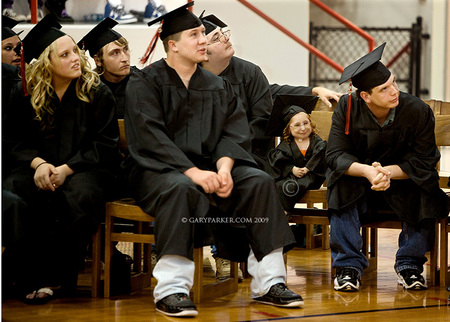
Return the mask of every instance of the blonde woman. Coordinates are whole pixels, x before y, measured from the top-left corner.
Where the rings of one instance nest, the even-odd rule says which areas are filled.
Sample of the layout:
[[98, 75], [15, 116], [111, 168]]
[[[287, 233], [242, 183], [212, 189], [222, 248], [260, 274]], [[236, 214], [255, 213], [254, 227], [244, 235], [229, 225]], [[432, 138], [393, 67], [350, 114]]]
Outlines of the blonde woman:
[[98, 75], [90, 69], [86, 56], [81, 53], [74, 40], [60, 30], [61, 26], [48, 14], [28, 34], [23, 41], [23, 57], [26, 63], [26, 87], [18, 86], [13, 92], [9, 103], [17, 106], [10, 122], [15, 128], [12, 134], [16, 141], [16, 145], [12, 153], [17, 165], [3, 187], [22, 197], [27, 205], [28, 213], [19, 212], [14, 215], [24, 222], [23, 239], [14, 246], [21, 257], [14, 260], [16, 276], [11, 276], [23, 295], [23, 300], [30, 304], [42, 304], [56, 296], [56, 290], [63, 295], [71, 295], [75, 292], [78, 270], [84, 261], [86, 248], [104, 213], [104, 203], [111, 194], [119, 164], [118, 141], [118, 129], [115, 117], [115, 103], [111, 91], [100, 82]]

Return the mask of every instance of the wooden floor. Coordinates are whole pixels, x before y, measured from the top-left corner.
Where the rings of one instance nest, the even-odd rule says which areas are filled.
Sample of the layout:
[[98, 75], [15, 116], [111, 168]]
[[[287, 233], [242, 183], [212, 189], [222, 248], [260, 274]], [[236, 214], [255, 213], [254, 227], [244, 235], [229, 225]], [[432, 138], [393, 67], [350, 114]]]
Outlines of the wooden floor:
[[[294, 249], [288, 253], [288, 284], [291, 289], [303, 296], [306, 305], [300, 309], [283, 309], [251, 302], [249, 289], [250, 278], [240, 284], [238, 293], [198, 305], [199, 317], [189, 318], [183, 320], [195, 321], [343, 321], [450, 321], [449, 293], [445, 288], [433, 287], [425, 291], [405, 291], [396, 284], [396, 276], [393, 268], [398, 230], [381, 230], [379, 240], [379, 267], [378, 271], [363, 275], [361, 292], [353, 293], [342, 293], [333, 291], [330, 269], [329, 252], [319, 249], [310, 250]], [[118, 299], [89, 298], [87, 290], [80, 289], [80, 296], [74, 299], [59, 299], [42, 306], [29, 306], [15, 300], [9, 300], [2, 303], [2, 321], [171, 321], [179, 321], [183, 319], [172, 318], [156, 313], [152, 295], [152, 289], [146, 289], [140, 293]], [[213, 276], [212, 270], [204, 273]]]

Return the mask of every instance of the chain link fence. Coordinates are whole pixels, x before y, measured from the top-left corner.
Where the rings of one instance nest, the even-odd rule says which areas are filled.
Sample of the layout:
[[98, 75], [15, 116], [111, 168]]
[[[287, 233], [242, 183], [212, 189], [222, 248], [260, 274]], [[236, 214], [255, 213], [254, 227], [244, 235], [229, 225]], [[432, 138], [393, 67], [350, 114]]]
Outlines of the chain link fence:
[[[362, 27], [362, 29], [371, 35], [374, 39], [377, 47], [385, 42], [387, 43], [383, 53], [382, 61], [393, 73], [396, 77], [399, 89], [420, 97], [420, 75], [421, 39], [425, 37], [422, 33], [422, 25], [421, 18], [417, 17], [417, 22], [413, 24], [411, 28], [378, 28]], [[356, 33], [344, 27], [333, 27], [315, 26], [311, 22], [310, 35], [310, 43], [341, 66], [344, 68], [364, 55], [368, 53], [368, 42]], [[314, 55], [310, 54], [309, 82], [310, 86], [322, 86], [340, 92], [347, 92], [348, 88], [348, 82], [338, 86], [341, 73]]]

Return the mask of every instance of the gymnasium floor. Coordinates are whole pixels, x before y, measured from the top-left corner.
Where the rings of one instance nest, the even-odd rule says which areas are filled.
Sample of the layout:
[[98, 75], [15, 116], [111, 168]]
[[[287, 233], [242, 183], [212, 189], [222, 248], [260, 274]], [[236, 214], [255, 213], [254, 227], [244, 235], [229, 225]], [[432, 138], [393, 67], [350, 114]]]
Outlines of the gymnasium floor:
[[[120, 298], [111, 299], [93, 298], [89, 297], [89, 289], [80, 288], [79, 297], [72, 299], [56, 299], [43, 306], [30, 306], [16, 300], [9, 300], [2, 303], [2, 321], [9, 321], [171, 321], [316, 321], [450, 321], [449, 293], [445, 288], [431, 287], [425, 292], [404, 291], [396, 282], [396, 277], [393, 268], [398, 230], [381, 229], [379, 236], [379, 270], [363, 275], [361, 292], [353, 293], [342, 293], [333, 291], [330, 266], [329, 251], [317, 248], [312, 250], [294, 249], [288, 253], [288, 284], [291, 289], [303, 296], [306, 305], [300, 309], [283, 309], [252, 302], [250, 298], [249, 286], [250, 278], [239, 284], [238, 293], [197, 305], [200, 316], [196, 318], [172, 318], [156, 313], [152, 295], [152, 287], [140, 293]], [[212, 280], [213, 274], [211, 267], [207, 267], [204, 274]], [[210, 260], [208, 247], [204, 251], [206, 264]], [[80, 279], [88, 279], [88, 276], [81, 275]]]

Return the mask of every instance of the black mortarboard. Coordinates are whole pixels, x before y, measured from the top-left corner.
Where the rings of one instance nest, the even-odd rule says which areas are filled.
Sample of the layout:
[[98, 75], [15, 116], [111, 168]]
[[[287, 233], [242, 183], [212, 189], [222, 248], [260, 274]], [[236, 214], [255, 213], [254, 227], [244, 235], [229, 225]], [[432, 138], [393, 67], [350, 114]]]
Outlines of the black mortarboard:
[[108, 17], [107, 17], [98, 24], [78, 42], [79, 48], [83, 49], [88, 50], [91, 57], [94, 57], [102, 47], [109, 43], [121, 38], [123, 36], [112, 28], [119, 23], [118, 22]]
[[340, 84], [350, 79], [355, 87], [362, 91], [367, 91], [386, 82], [392, 73], [380, 61], [386, 43], [383, 44], [345, 68], [341, 76], [339, 83]]
[[160, 35], [161, 40], [162, 40], [171, 35], [182, 31], [198, 27], [202, 24], [201, 20], [187, 8], [192, 6], [194, 4], [194, 0], [177, 8], [149, 22], [147, 26], [150, 26], [157, 22], [162, 22], [162, 29]]
[[140, 60], [141, 65], [145, 65], [149, 59], [151, 54], [153, 53], [157, 43], [158, 37], [162, 40], [169, 36], [182, 31], [192, 29], [201, 26], [202, 24], [201, 20], [189, 10], [187, 8], [192, 6], [194, 4], [194, 0], [177, 8], [149, 22], [148, 27], [158, 22], [161, 22], [161, 27], [157, 31], [151, 41], [146, 51], [146, 52]]
[[17, 21], [7, 16], [3, 15], [2, 16], [2, 41], [6, 39], [14, 36], [18, 36], [22, 31], [18, 33], [15, 32], [11, 29], [14, 27], [20, 22], [18, 21]]
[[[67, 35], [59, 29], [63, 28], [62, 27], [55, 18], [52, 14], [47, 14], [43, 19], [30, 30], [26, 36], [22, 41], [23, 47], [23, 53], [25, 62], [30, 63], [33, 58], [38, 58], [47, 47], [57, 39], [61, 37]], [[15, 51], [20, 55], [20, 46], [16, 46]]]
[[203, 24], [205, 28], [205, 31], [206, 35], [207, 35], [219, 27], [220, 28], [228, 27], [227, 26], [227, 24], [226, 24], [218, 18], [212, 14], [205, 17], [203, 17], [204, 11], [203, 12], [199, 17]]
[[270, 116], [266, 130], [266, 135], [271, 136], [282, 136], [283, 131], [287, 124], [294, 115], [303, 112], [310, 114], [314, 108], [318, 99], [318, 96], [304, 95], [300, 95], [286, 94], [284, 95], [277, 95], [274, 102], [272, 112]]

